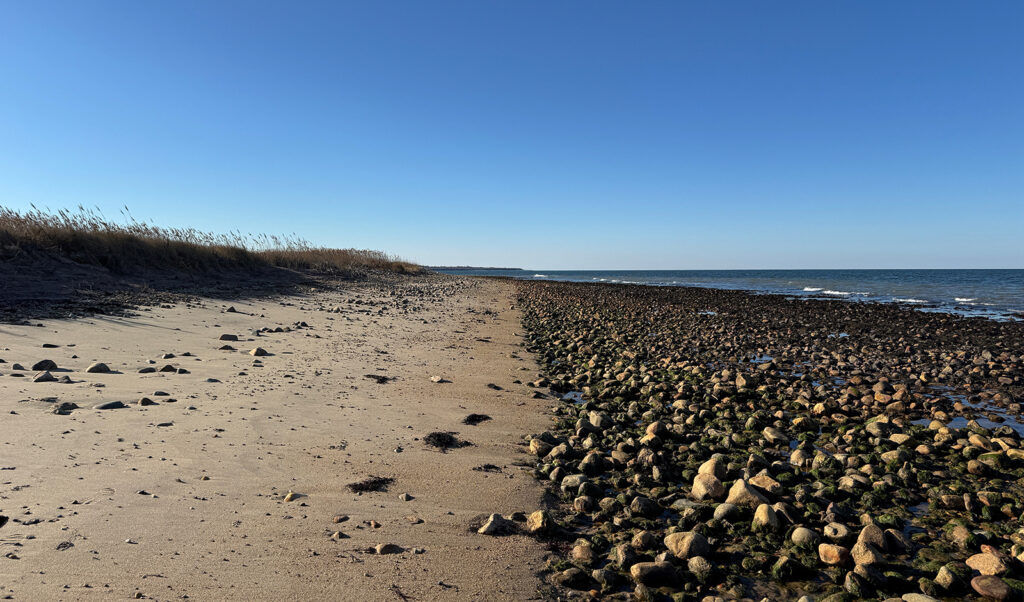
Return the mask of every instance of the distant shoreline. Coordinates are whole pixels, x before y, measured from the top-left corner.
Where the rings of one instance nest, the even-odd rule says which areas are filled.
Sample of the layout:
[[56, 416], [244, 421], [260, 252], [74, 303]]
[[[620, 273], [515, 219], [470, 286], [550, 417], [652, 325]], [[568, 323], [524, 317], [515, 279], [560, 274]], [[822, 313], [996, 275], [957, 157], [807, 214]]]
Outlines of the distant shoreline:
[[484, 270], [522, 271], [524, 271], [524, 268], [504, 267], [488, 267], [466, 266], [425, 266], [426, 269], [433, 270], [450, 270], [454, 271], [457, 270], [461, 271]]
[[1024, 289], [1024, 270], [776, 270], [631, 270], [609, 271], [527, 270], [467, 269], [449, 270], [442, 271], [461, 276], [503, 276], [519, 280], [580, 282], [608, 284], [630, 284], [661, 287], [692, 287], [747, 291], [756, 294], [778, 294], [799, 299], [826, 299], [860, 302], [892, 303], [920, 310], [999, 319], [1020, 319], [1024, 314], [1024, 307], [1019, 292]]

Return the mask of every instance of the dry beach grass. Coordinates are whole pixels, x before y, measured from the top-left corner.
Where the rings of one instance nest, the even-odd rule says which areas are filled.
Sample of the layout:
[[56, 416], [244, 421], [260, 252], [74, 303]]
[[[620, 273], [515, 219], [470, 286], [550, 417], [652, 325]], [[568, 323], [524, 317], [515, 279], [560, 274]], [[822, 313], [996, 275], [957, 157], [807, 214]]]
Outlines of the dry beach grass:
[[93, 314], [124, 315], [134, 306], [176, 302], [193, 295], [230, 299], [296, 292], [314, 282], [362, 280], [371, 277], [400, 279], [424, 273], [421, 267], [378, 251], [317, 247], [295, 236], [244, 235], [239, 233], [213, 234], [190, 228], [164, 228], [136, 220], [125, 211], [125, 220], [118, 222], [81, 207], [76, 211], [47, 212], [36, 209], [22, 212], [0, 206], [0, 314], [0, 322], [22, 322], [28, 318], [71, 317]]
[[77, 263], [98, 266], [117, 272], [130, 272], [145, 269], [171, 269], [197, 271], [231, 268], [250, 268], [271, 266], [318, 271], [350, 271], [364, 269], [401, 273], [419, 273], [419, 266], [379, 251], [317, 247], [296, 236], [244, 235], [240, 233], [214, 234], [191, 228], [165, 228], [132, 219], [127, 212], [128, 220], [124, 223], [109, 220], [97, 212], [80, 206], [76, 212], [62, 210], [51, 213], [36, 209], [23, 212], [0, 206], [0, 259], [31, 251], [51, 252]]

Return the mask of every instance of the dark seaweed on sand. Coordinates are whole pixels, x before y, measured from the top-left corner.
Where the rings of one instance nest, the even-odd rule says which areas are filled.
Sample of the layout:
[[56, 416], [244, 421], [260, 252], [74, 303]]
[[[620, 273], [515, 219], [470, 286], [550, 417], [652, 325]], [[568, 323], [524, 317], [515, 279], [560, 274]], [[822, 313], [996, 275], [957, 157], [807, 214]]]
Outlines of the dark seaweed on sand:
[[463, 424], [470, 425], [477, 425], [484, 421], [491, 420], [490, 416], [482, 414], [477, 414], [473, 413], [466, 416], [463, 420]]
[[458, 439], [453, 432], [433, 432], [424, 437], [424, 441], [427, 445], [444, 450], [465, 447], [473, 444], [465, 441]]
[[358, 482], [351, 483], [347, 486], [353, 493], [368, 492], [373, 492], [386, 491], [390, 485], [394, 482], [394, 479], [389, 477], [372, 476]]

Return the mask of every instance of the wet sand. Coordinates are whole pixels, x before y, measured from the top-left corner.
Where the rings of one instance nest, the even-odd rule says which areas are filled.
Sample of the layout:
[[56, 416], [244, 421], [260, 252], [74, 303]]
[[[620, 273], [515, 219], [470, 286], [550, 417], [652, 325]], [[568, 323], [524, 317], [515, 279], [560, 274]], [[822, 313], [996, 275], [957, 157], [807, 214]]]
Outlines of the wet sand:
[[[508, 284], [454, 279], [416, 279], [402, 285], [349, 284], [340, 289], [244, 302], [208, 299], [141, 310], [137, 316], [32, 321], [32, 325], [0, 325], [0, 469], [0, 514], [10, 519], [0, 530], [0, 596], [12, 599], [199, 599], [522, 600], [535, 598], [545, 553], [541, 543], [524, 535], [489, 537], [470, 530], [484, 515], [540, 508], [543, 489], [520, 464], [529, 464], [521, 436], [548, 428], [550, 401], [532, 398], [525, 382], [536, 378], [534, 359], [520, 347], [518, 314]], [[422, 437], [434, 431], [451, 432], [474, 445], [445, 451], [426, 446]], [[374, 475], [395, 479], [385, 491], [356, 493], [346, 486]], [[53, 378], [70, 377], [71, 383], [33, 381], [32, 363], [54, 360]], [[471, 412], [491, 417], [472, 427], [461, 422]], [[86, 373], [93, 362], [104, 362], [114, 373]], [[394, 543], [401, 552], [378, 555], [373, 547]], [[111, 400], [125, 403], [124, 409], [95, 409]], [[65, 414], [53, 413], [63, 402], [77, 405]], [[258, 346], [269, 352], [264, 358], [249, 355]], [[236, 335], [239, 341], [220, 341], [221, 334]], [[291, 331], [252, 333], [266, 327]], [[188, 372], [160, 372], [165, 365]]]

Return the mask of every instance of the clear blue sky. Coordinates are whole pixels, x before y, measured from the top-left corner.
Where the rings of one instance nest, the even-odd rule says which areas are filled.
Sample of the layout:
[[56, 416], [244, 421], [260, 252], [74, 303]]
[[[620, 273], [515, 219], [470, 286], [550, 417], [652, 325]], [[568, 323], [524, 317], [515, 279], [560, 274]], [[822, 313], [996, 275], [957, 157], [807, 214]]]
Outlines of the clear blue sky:
[[321, 245], [378, 248], [427, 264], [511, 265], [532, 268], [679, 268], [1024, 267], [1024, 2], [861, 1], [743, 2], [501, 1], [428, 2], [22, 1], [0, 0], [0, 204], [18, 208], [98, 206], [110, 217], [127, 204], [135, 216], [164, 225], [301, 235]]

